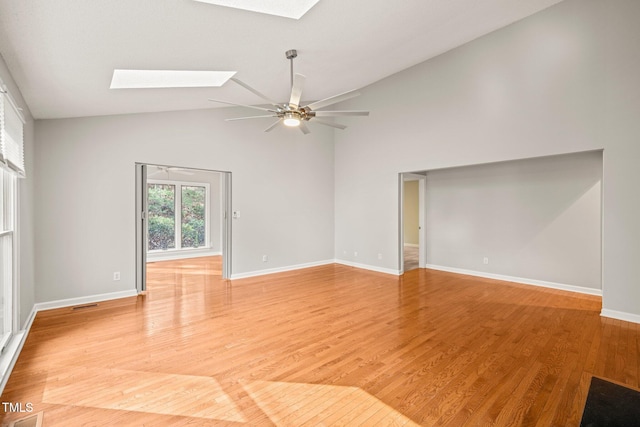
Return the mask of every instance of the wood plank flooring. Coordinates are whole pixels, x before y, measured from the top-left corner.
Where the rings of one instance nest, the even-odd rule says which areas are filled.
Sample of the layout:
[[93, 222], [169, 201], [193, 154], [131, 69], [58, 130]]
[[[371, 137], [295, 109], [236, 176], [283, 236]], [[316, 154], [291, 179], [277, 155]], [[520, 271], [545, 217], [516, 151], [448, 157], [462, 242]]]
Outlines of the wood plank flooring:
[[414, 269], [419, 268], [419, 247], [405, 245], [403, 249], [404, 267], [404, 273]]
[[[39, 312], [1, 401], [31, 403], [35, 412], [43, 411], [44, 426], [195, 426], [411, 425], [482, 426], [578, 426], [592, 374], [634, 387], [640, 387], [640, 325], [600, 317], [601, 298], [423, 269], [412, 270], [400, 278], [339, 265], [332, 265], [228, 282], [220, 279], [220, 259], [214, 257], [148, 264], [148, 294], [75, 310], [69, 308]], [[3, 426], [25, 414], [2, 413]]]

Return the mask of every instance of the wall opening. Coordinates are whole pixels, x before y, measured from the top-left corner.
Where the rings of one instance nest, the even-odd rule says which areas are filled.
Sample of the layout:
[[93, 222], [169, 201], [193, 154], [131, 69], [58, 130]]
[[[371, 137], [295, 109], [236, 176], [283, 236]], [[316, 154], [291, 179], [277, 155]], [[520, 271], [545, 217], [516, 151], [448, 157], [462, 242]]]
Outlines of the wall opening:
[[450, 271], [516, 281], [601, 295], [602, 283], [602, 151], [587, 152], [426, 171], [426, 190], [425, 194], [427, 267]]

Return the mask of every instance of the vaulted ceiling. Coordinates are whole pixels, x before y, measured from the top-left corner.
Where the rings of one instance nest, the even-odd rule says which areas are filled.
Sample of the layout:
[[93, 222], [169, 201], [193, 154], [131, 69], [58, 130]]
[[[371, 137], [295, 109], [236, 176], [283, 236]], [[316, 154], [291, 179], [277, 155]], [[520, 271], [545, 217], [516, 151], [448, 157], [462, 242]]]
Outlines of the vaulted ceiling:
[[287, 100], [289, 91], [289, 64], [284, 51], [297, 48], [299, 55], [294, 64], [295, 71], [307, 75], [304, 99], [315, 100], [365, 86], [537, 12], [562, 0], [322, 0], [299, 20], [217, 6], [191, 0], [1, 0], [0, 5], [0, 52], [35, 118], [58, 118], [221, 107], [206, 100], [211, 97], [247, 104], [261, 103], [259, 98], [230, 81], [220, 88], [152, 89], [110, 90], [109, 86], [114, 69], [212, 70], [237, 71], [236, 77], [279, 101]]

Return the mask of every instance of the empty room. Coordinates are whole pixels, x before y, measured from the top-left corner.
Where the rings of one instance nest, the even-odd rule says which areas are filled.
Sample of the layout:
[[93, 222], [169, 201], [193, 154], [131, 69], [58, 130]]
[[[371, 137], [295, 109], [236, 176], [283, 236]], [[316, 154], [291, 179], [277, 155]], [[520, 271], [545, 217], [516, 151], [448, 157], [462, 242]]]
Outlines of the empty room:
[[533, 426], [628, 425], [640, 417], [640, 154], [640, 2], [633, 0], [410, 0], [401, 2], [313, 0], [280, 2], [207, 0], [66, 1], [2, 0], [0, 6], [0, 259], [2, 350], [0, 364], [3, 426], [38, 425], [277, 425]]

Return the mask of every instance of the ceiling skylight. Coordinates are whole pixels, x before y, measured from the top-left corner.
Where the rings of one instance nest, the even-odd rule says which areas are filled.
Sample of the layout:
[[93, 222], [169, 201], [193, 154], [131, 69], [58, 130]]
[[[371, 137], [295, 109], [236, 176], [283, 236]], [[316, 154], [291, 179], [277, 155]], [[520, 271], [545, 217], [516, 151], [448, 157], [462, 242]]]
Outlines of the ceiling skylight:
[[230, 79], [236, 72], [234, 71], [185, 71], [163, 70], [133, 70], [115, 69], [110, 88], [115, 89], [142, 88], [167, 88], [208, 87], [220, 87]]
[[299, 19], [313, 7], [319, 0], [281, 0], [277, 1], [271, 0], [194, 0], [200, 2], [256, 12], [295, 19]]

